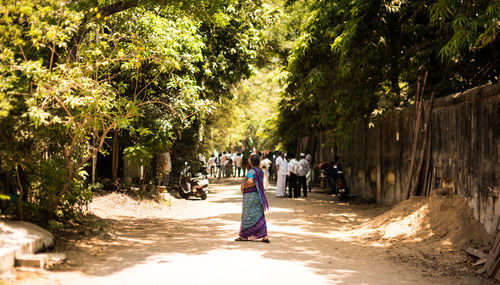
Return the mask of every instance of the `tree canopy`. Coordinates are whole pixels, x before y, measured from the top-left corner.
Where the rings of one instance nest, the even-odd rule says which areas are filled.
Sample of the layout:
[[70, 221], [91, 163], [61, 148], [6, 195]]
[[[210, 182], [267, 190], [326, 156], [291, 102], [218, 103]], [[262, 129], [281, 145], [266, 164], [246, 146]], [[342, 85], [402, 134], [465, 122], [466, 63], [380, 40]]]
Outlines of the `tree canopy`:
[[419, 77], [429, 72], [426, 88], [441, 96], [483, 84], [497, 82], [500, 62], [498, 37], [500, 10], [499, 1], [449, 1], [445, 0], [429, 1], [361, 1], [289, 1], [290, 3], [306, 5], [310, 16], [300, 27], [300, 35], [288, 59], [285, 94], [280, 115], [279, 133], [285, 141], [289, 142], [301, 136], [325, 129], [333, 130], [339, 137], [348, 136], [353, 127], [363, 119], [412, 103]]
[[97, 153], [105, 151], [111, 134], [121, 132], [130, 139], [124, 153], [131, 158], [144, 162], [157, 153], [168, 150], [181, 134], [212, 110], [212, 102], [229, 96], [230, 87], [251, 73], [256, 52], [262, 44], [260, 29], [264, 11], [253, 1], [136, 1], [93, 1], [23, 0], [4, 2], [0, 11], [0, 125], [2, 132], [0, 139], [0, 164], [5, 177], [1, 188], [15, 188], [21, 195], [20, 201], [28, 201], [27, 205], [20, 205], [19, 210], [28, 205], [31, 215], [44, 219], [69, 213], [78, 205], [84, 206], [88, 199], [82, 199], [82, 193], [88, 193], [86, 165]]

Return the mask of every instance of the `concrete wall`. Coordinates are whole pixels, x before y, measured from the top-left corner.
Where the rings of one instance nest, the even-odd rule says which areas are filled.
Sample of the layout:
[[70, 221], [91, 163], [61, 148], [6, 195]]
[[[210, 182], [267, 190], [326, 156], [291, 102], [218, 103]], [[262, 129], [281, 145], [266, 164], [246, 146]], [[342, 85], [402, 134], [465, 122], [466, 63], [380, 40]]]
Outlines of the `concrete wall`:
[[[431, 115], [432, 130], [431, 135], [431, 147], [430, 172], [433, 176], [431, 188], [452, 187], [456, 193], [466, 199], [475, 217], [490, 231], [494, 218], [495, 205], [500, 193], [500, 84], [479, 87], [446, 97], [435, 100]], [[360, 125], [355, 131], [350, 142], [346, 145], [337, 151], [343, 161], [348, 182], [353, 192], [367, 199], [371, 199], [384, 204], [394, 204], [403, 200], [404, 185], [408, 174], [410, 162], [414, 116], [414, 105], [401, 111], [397, 111], [387, 114], [376, 122], [374, 127], [369, 128], [367, 121]], [[314, 163], [333, 160], [335, 150], [325, 145], [327, 132], [323, 132], [313, 136], [299, 139], [299, 151], [312, 150], [314, 157]], [[429, 102], [425, 102], [424, 109], [429, 108]], [[420, 152], [420, 147], [416, 153], [418, 159]], [[423, 126], [420, 131], [423, 138]]]

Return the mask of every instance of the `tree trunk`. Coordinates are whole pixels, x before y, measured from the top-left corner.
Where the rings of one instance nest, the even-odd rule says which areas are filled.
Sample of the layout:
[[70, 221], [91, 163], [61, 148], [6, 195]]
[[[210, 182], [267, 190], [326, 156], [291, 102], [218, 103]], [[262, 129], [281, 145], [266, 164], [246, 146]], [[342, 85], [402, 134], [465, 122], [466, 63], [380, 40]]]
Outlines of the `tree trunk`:
[[17, 164], [15, 167], [17, 181], [19, 189], [20, 194], [19, 195], [17, 203], [18, 203], [19, 213], [20, 218], [21, 222], [24, 218], [23, 215], [23, 203], [22, 205], [23, 197], [24, 193], [22, 185], [18, 168]]
[[[93, 155], [92, 158], [92, 175], [91, 180], [92, 178], [92, 184], [95, 184], [96, 165], [97, 163], [97, 155]], [[92, 145], [95, 145], [95, 135], [93, 135], [92, 141]]]
[[[404, 199], [408, 199], [410, 196], [411, 191], [412, 187], [413, 177], [413, 171], [415, 162], [415, 158], [417, 150], [417, 146], [419, 138], [420, 128], [422, 118], [422, 110], [423, 106], [421, 105], [420, 105], [417, 110], [417, 114], [416, 119], [414, 126], [414, 130], [413, 141], [411, 150], [410, 165], [408, 169], [408, 174], [406, 180], [405, 186], [405, 190], [403, 194]], [[417, 104], [419, 104], [418, 101]]]
[[67, 174], [66, 180], [60, 192], [54, 197], [49, 197], [48, 214], [49, 219], [52, 219], [55, 213], [57, 206], [64, 195], [69, 189], [73, 179], [73, 175], [75, 170], [77, 171], [83, 167], [94, 156], [102, 149], [104, 143], [108, 133], [112, 130], [116, 128], [116, 124], [113, 123], [112, 125], [105, 129], [99, 139], [99, 144], [95, 148], [91, 154], [86, 157], [77, 165], [73, 165], [72, 158], [75, 146], [78, 142], [74, 138], [71, 146], [66, 149], [65, 151], [66, 165], [68, 173]]
[[116, 181], [118, 178], [119, 157], [119, 147], [118, 130], [114, 129], [113, 140], [112, 159], [112, 177], [113, 181]]
[[425, 175], [424, 179], [423, 196], [428, 196], [430, 192], [432, 176], [431, 166], [432, 154], [432, 120], [431, 120], [428, 127], [429, 127], [428, 141], [426, 157], [426, 164], [424, 173]]
[[413, 178], [413, 171], [415, 162], [415, 158], [417, 150], [417, 146], [419, 138], [420, 127], [422, 119], [423, 105], [423, 101], [424, 93], [428, 72], [426, 72], [424, 77], [424, 81], [421, 90], [417, 86], [417, 93], [415, 97], [416, 99], [415, 120], [413, 132], [413, 141], [411, 150], [410, 165], [408, 170], [408, 174], [405, 182], [403, 196], [404, 199], [408, 199], [411, 193]]
[[49, 211], [48, 216], [49, 214], [49, 219], [52, 219], [55, 213], [56, 208], [63, 196], [69, 189], [71, 182], [73, 178], [73, 166], [72, 162], [71, 157], [66, 159], [67, 172], [68, 171], [67, 177], [62, 189], [58, 194], [56, 197], [50, 198], [49, 199]]
[[430, 128], [432, 111], [434, 95], [434, 92], [432, 92], [430, 101], [428, 107], [426, 118], [426, 120], [424, 124], [425, 132], [423, 139], [423, 143], [420, 154], [419, 163], [417, 170], [417, 172], [414, 183], [412, 185], [412, 189], [410, 193], [411, 196], [421, 195], [423, 193], [421, 189], [424, 187], [425, 189], [425, 181], [421, 181], [422, 179], [422, 174], [424, 163], [426, 153], [430, 153], [430, 149], [428, 146], [431, 142], [429, 135], [430, 135]]

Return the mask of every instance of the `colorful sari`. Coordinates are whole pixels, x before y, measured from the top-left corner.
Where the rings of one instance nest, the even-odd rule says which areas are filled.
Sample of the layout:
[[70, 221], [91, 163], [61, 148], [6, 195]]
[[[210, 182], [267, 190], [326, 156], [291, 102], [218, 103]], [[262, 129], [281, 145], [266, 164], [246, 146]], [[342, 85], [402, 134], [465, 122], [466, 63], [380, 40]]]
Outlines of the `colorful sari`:
[[243, 206], [240, 231], [239, 236], [243, 238], [253, 239], [259, 239], [267, 236], [267, 228], [264, 211], [269, 209], [268, 203], [264, 192], [263, 181], [263, 171], [258, 168], [253, 168], [248, 172], [247, 179], [252, 178], [256, 186], [243, 189]]

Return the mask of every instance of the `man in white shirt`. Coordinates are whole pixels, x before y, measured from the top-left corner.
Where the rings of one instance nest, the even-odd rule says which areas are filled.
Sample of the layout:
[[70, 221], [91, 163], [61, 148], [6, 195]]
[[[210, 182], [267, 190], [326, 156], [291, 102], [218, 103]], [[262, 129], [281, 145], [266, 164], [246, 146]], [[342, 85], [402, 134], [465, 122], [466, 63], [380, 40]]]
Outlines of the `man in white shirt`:
[[240, 177], [241, 169], [243, 165], [243, 158], [241, 153], [238, 153], [234, 160], [235, 162], [236, 171], [235, 172], [235, 176]]
[[203, 154], [199, 154], [199, 157], [198, 155], [200, 162], [204, 165], [206, 165], [206, 159], [204, 155]]
[[300, 192], [301, 186], [303, 189], [303, 193], [304, 197], [307, 197], [307, 189], [306, 176], [308, 173], [310, 168], [309, 166], [309, 162], [305, 159], [305, 155], [306, 154], [302, 153], [300, 155], [300, 159], [299, 164], [300, 168], [298, 172], [298, 191], [300, 196]]
[[206, 159], [204, 155], [205, 154], [200, 154], [202, 153], [198, 154], [198, 158], [203, 168], [205, 168], [205, 170], [200, 172], [202, 172], [202, 173], [208, 170], [206, 167], [207, 164]]
[[269, 158], [264, 158], [264, 156], [263, 155], [259, 166], [263, 171], [264, 172], [264, 176], [263, 183], [264, 189], [268, 189], [269, 185], [269, 169], [271, 165], [271, 160], [267, 159]]
[[227, 175], [227, 171], [226, 173], [225, 168], [227, 157], [226, 151], [225, 153], [224, 151], [221, 157], [221, 163], [222, 173], [222, 177], [226, 177]]
[[277, 174], [276, 195], [277, 198], [282, 198], [286, 196], [286, 190], [285, 188], [286, 184], [287, 166], [287, 162], [284, 157], [284, 152], [280, 151], [280, 155], [279, 156], [276, 160]]
[[215, 177], [215, 170], [216, 164], [215, 159], [215, 155], [212, 154], [207, 163], [207, 168], [208, 168], [210, 172], [210, 176]]
[[292, 194], [294, 199], [300, 197], [300, 190], [299, 192], [297, 188], [297, 184], [298, 174], [300, 167], [299, 163], [294, 155], [292, 155], [291, 154], [292, 158], [288, 163], [288, 168], [290, 173], [289, 186], [289, 198], [292, 198]]
[[217, 179], [221, 178], [222, 172], [222, 153], [219, 153], [215, 160], [215, 162], [217, 170], [216, 173], [217, 171]]

